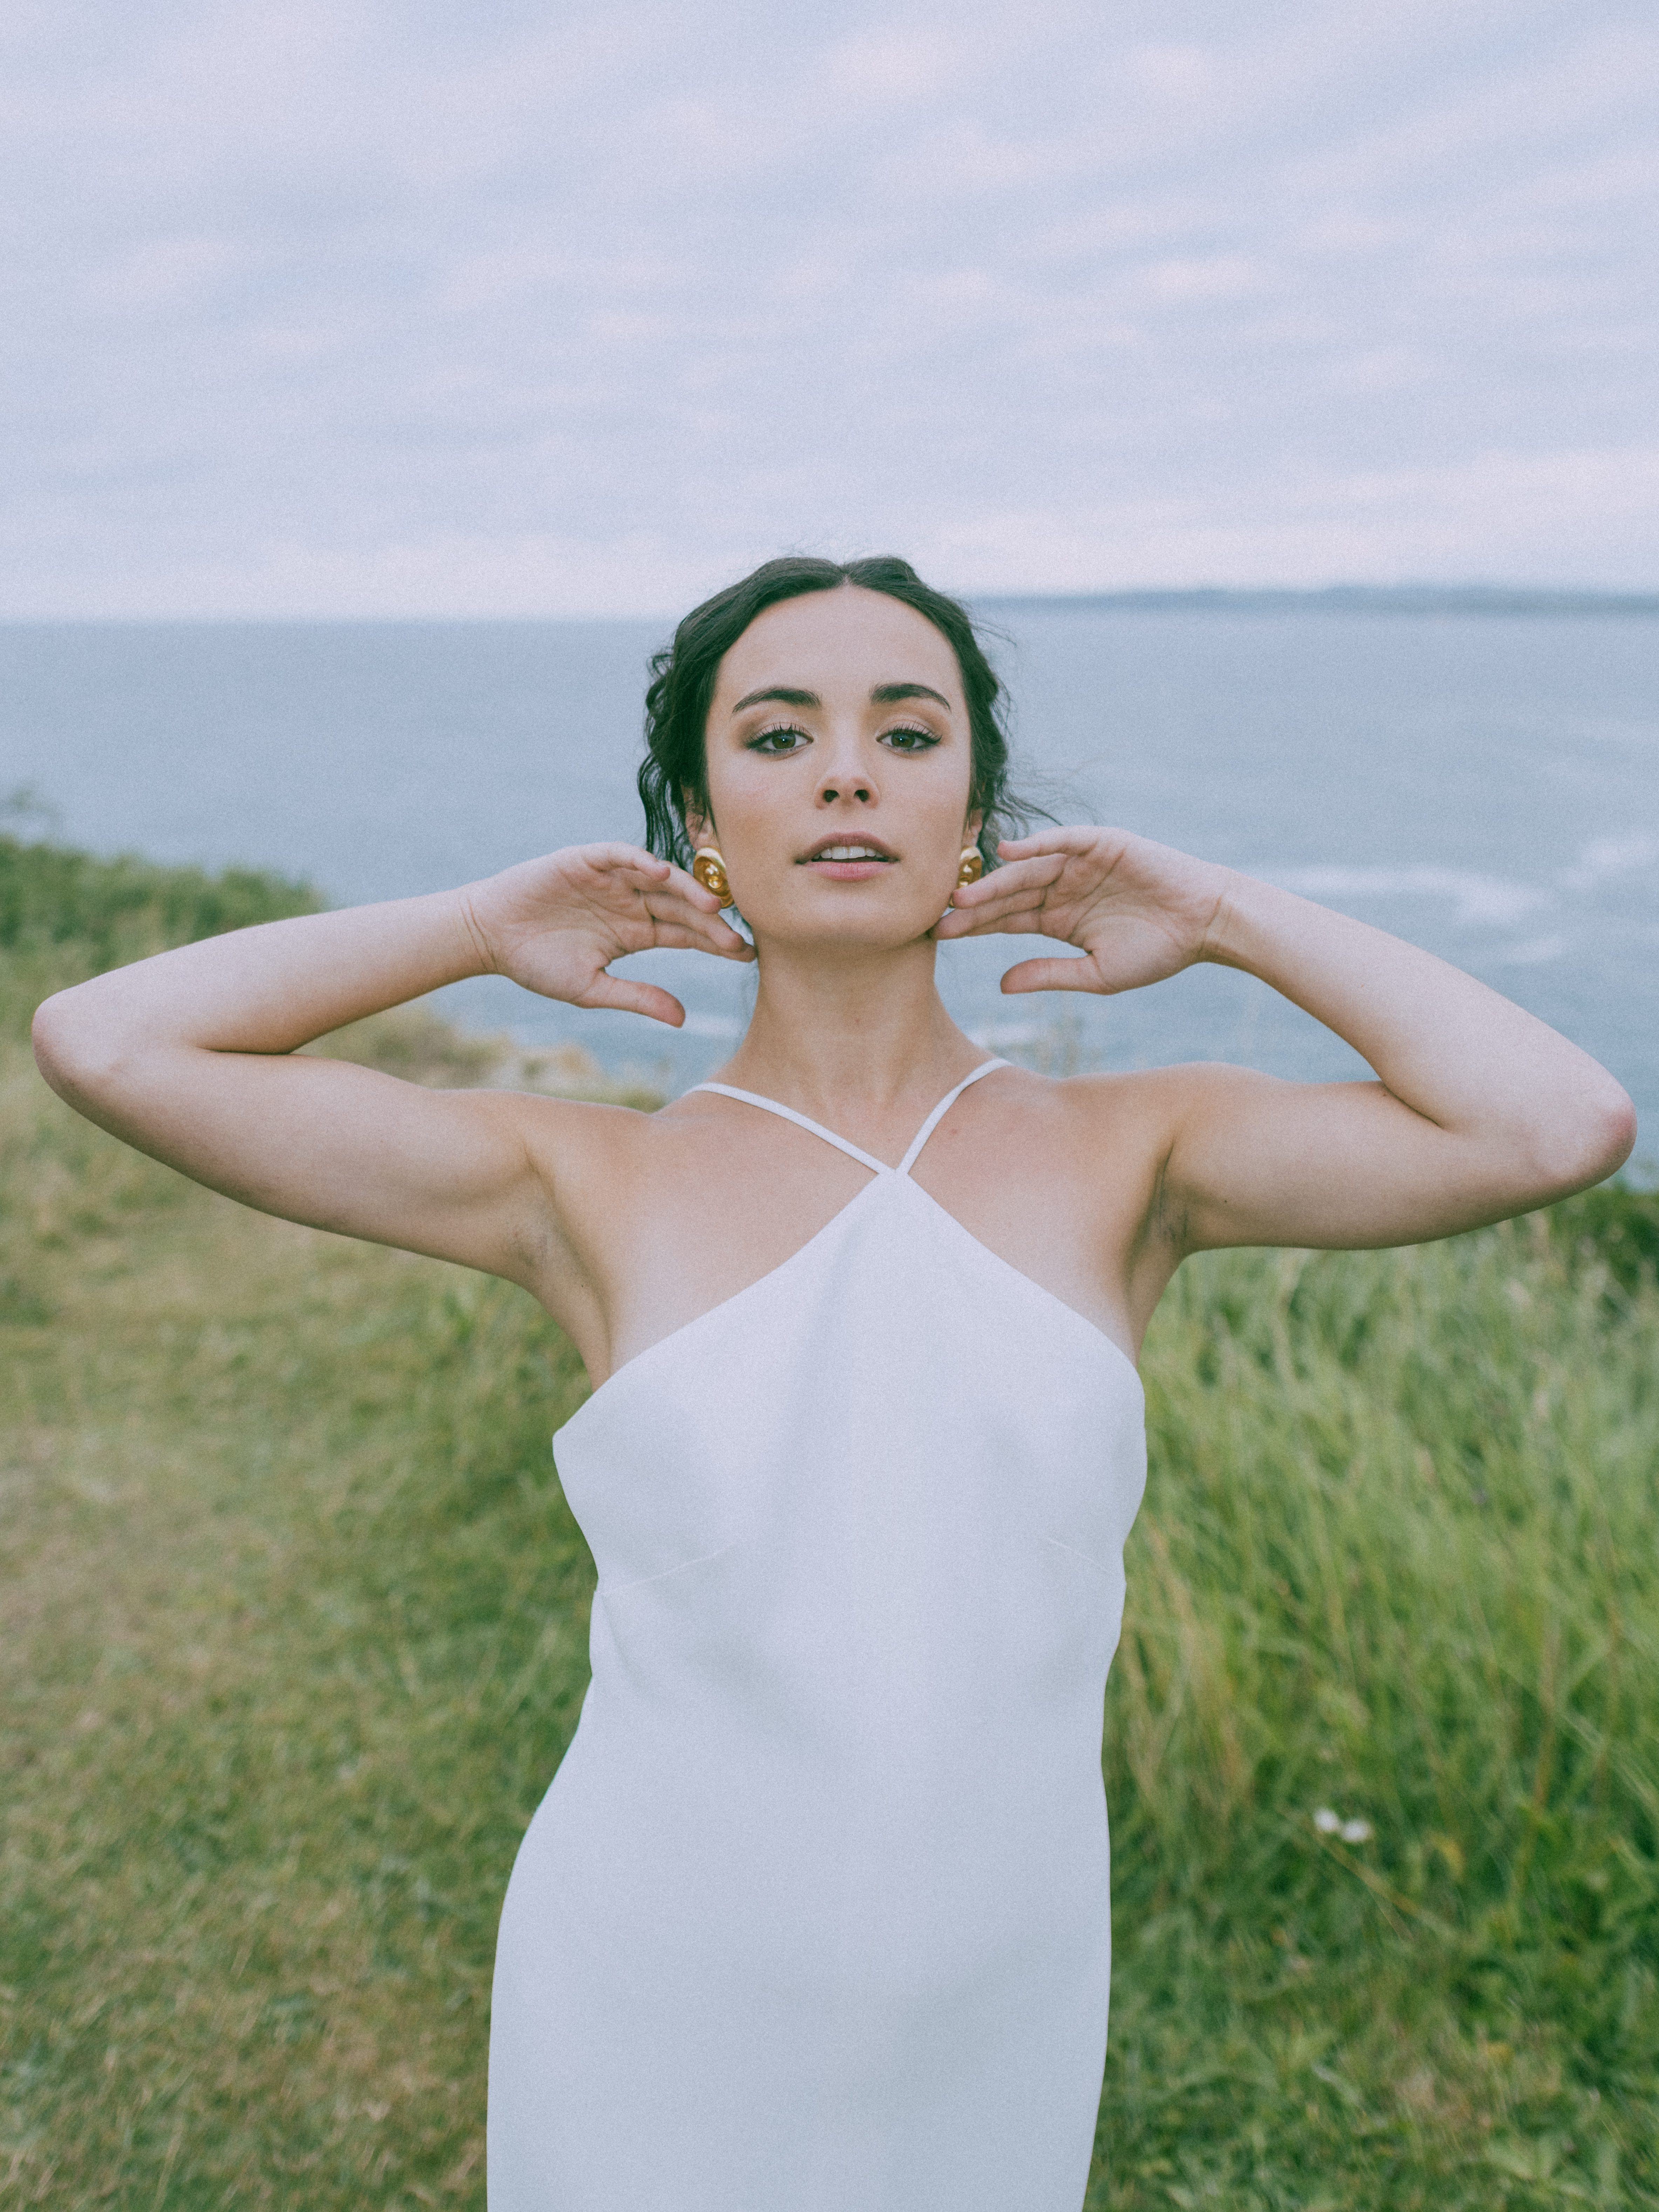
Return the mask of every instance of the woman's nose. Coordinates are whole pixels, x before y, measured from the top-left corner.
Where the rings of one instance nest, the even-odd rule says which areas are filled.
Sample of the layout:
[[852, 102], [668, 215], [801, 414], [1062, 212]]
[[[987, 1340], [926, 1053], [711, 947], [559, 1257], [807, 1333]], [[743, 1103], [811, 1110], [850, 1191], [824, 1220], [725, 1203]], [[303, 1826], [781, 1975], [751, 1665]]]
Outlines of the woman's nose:
[[872, 779], [858, 772], [839, 772], [832, 768], [825, 775], [819, 789], [819, 802], [825, 805], [835, 804], [844, 798], [864, 804], [872, 803], [877, 795]]

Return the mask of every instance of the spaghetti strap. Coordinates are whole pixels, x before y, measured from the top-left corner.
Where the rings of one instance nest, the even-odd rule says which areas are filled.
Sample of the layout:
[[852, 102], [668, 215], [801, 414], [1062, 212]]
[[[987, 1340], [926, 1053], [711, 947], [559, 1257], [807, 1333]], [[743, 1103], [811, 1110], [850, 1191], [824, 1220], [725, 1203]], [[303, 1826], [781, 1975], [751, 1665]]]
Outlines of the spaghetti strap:
[[888, 1176], [895, 1171], [885, 1164], [795, 1109], [768, 1097], [715, 1082], [707, 1082], [692, 1086], [691, 1091], [711, 1092], [760, 1108], [781, 1117], [816, 1135], [879, 1175]]
[[756, 1106], [787, 1120], [829, 1143], [879, 1175], [906, 1176], [939, 1122], [963, 1091], [983, 1076], [1010, 1063], [994, 1058], [981, 1064], [942, 1098], [927, 1116], [897, 1167], [894, 1169], [795, 1109], [763, 1096], [713, 1081], [691, 1086], [691, 1091], [710, 1092]]
[[896, 1173], [907, 1176], [929, 1138], [945, 1114], [966, 1089], [988, 1074], [1010, 1064], [1004, 1060], [994, 1058], [979, 1065], [936, 1105], [921, 1127], [898, 1166]]

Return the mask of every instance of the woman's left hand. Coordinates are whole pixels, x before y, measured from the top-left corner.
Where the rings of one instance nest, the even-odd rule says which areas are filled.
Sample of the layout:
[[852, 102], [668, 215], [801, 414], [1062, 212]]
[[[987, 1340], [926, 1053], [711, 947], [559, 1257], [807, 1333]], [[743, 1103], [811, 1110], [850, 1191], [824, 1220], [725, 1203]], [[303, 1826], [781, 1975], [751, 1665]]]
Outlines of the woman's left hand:
[[1060, 989], [1117, 994], [1159, 981], [1212, 955], [1212, 933], [1225, 902], [1231, 872], [1122, 830], [1080, 827], [1058, 829], [999, 844], [1004, 865], [976, 883], [961, 888], [934, 933], [939, 939], [992, 933], [1040, 933], [1078, 947], [1084, 957], [1041, 957], [1020, 963], [1003, 975], [1001, 989], [1007, 994]]
[[1182, 1250], [1230, 1244], [1383, 1246], [1437, 1237], [1548, 1203], [1612, 1172], [1631, 1150], [1635, 1115], [1620, 1085], [1578, 1048], [1485, 985], [1419, 948], [1285, 890], [1120, 830], [1075, 827], [1002, 843], [1006, 866], [958, 892], [936, 936], [1039, 932], [1078, 947], [1082, 956], [1024, 961], [1002, 978], [1005, 993], [1064, 988], [1114, 994], [1154, 983], [1201, 959], [1253, 974], [1348, 1042], [1376, 1073], [1376, 1080], [1288, 1084], [1242, 1067], [1215, 1064], [1166, 1070], [1152, 1080], [1169, 1115], [1160, 1203]]

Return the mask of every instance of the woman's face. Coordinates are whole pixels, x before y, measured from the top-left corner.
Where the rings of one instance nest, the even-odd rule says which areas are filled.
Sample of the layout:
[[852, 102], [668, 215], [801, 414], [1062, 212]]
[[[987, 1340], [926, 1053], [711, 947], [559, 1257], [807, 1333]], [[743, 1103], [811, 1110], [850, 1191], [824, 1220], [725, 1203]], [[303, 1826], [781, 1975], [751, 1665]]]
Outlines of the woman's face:
[[939, 920], [956, 886], [962, 848], [977, 834], [979, 817], [968, 812], [972, 762], [969, 717], [953, 647], [926, 618], [889, 596], [850, 585], [784, 601], [759, 615], [726, 654], [719, 671], [705, 738], [710, 818], [687, 815], [693, 843], [719, 845], [738, 907], [758, 939], [894, 946], [922, 937]]

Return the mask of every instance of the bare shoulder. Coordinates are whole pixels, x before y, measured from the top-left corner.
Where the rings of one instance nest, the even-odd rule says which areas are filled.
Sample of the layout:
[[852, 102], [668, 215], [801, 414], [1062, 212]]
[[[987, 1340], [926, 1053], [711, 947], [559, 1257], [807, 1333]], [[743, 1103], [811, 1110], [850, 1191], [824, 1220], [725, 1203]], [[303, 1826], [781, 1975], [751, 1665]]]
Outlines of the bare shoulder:
[[1163, 1069], [1057, 1078], [1012, 1067], [985, 1085], [978, 1115], [988, 1149], [981, 1168], [996, 1167], [998, 1182], [1031, 1202], [1048, 1194], [1097, 1223], [1100, 1233], [1118, 1249], [1134, 1241], [1158, 1200], [1160, 1182], [1181, 1119], [1185, 1095], [1179, 1070]]
[[1278, 1079], [1237, 1065], [1220, 1062], [1194, 1061], [1170, 1064], [1113, 1074], [1092, 1074], [1069, 1079], [1061, 1087], [1095, 1102], [1095, 1109], [1152, 1115], [1175, 1127], [1196, 1103], [1207, 1103], [1237, 1092], [1242, 1086], [1279, 1087]]
[[695, 1169], [691, 1153], [709, 1118], [700, 1100], [678, 1100], [654, 1110], [624, 1105], [513, 1093], [511, 1112], [556, 1215], [567, 1228], [579, 1230], [631, 1207], [679, 1168]]
[[1188, 1205], [1176, 1168], [1177, 1146], [1193, 1127], [1223, 1125], [1273, 1110], [1273, 1099], [1295, 1087], [1260, 1072], [1229, 1063], [1198, 1061], [1168, 1065], [1117, 1075], [1073, 1079], [1080, 1109], [1097, 1141], [1117, 1146], [1146, 1172], [1146, 1232], [1179, 1249], [1188, 1247], [1192, 1234]]
[[1293, 1087], [1278, 1079], [1243, 1066], [1218, 1062], [1188, 1062], [1111, 1074], [1091, 1074], [1068, 1079], [1053, 1087], [1068, 1095], [1073, 1110], [1096, 1127], [1149, 1141], [1167, 1154], [1193, 1117], [1260, 1103]]
[[924, 1187], [981, 1242], [1091, 1322], [1133, 1357], [1152, 1309], [1183, 1253], [1167, 1218], [1167, 1170], [1185, 1094], [1180, 1074], [1165, 1069], [1055, 1078], [1012, 1067], [977, 1087], [973, 1111], [955, 1126], [947, 1115], [915, 1170]]
[[1002, 1080], [1001, 1096], [1034, 1132], [1051, 1133], [1059, 1143], [1106, 1141], [1158, 1157], [1167, 1155], [1182, 1123], [1195, 1107], [1224, 1099], [1238, 1079], [1266, 1084], [1272, 1079], [1252, 1077], [1251, 1072], [1220, 1064], [1195, 1063], [1108, 1073], [1093, 1073], [1057, 1079], [1017, 1068]]
[[771, 1115], [749, 1115], [726, 1103], [699, 1095], [650, 1112], [620, 1106], [529, 1097], [517, 1109], [542, 1188], [540, 1243], [529, 1286], [570, 1334], [595, 1377], [782, 1261], [866, 1181], [866, 1170], [810, 1143]]
[[662, 1117], [659, 1113], [627, 1105], [555, 1097], [538, 1093], [517, 1092], [501, 1094], [544, 1185], [556, 1200], [603, 1188], [636, 1171]]
[[517, 1277], [574, 1339], [585, 1359], [605, 1370], [606, 1316], [611, 1293], [606, 1251], [614, 1233], [641, 1204], [651, 1181], [647, 1156], [657, 1116], [647, 1111], [622, 1105], [562, 1099], [525, 1091], [494, 1093], [485, 1108], [522, 1149], [534, 1198], [519, 1218]]
[[1120, 1251], [1158, 1244], [1179, 1250], [1188, 1235], [1184, 1201], [1171, 1181], [1171, 1161], [1182, 1133], [1194, 1122], [1237, 1113], [1283, 1086], [1272, 1078], [1224, 1063], [1183, 1063], [1146, 1069], [1052, 1079], [1021, 1070], [1001, 1087], [1007, 1122], [1003, 1133], [1083, 1206], [1103, 1215], [1103, 1228]]

